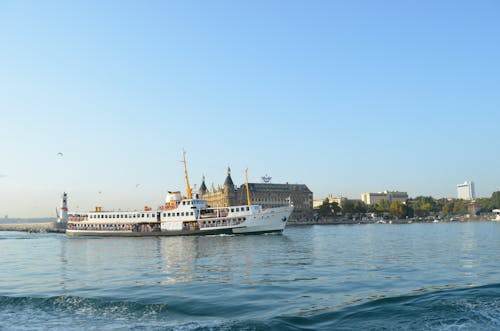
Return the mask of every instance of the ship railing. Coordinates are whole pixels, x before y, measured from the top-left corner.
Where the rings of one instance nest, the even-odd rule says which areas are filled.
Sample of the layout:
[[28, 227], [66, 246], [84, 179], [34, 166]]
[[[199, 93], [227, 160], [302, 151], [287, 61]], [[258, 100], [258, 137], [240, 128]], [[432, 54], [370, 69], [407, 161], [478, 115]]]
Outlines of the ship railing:
[[227, 217], [229, 213], [223, 212], [219, 213], [208, 213], [200, 214], [200, 218], [203, 219], [212, 218]]

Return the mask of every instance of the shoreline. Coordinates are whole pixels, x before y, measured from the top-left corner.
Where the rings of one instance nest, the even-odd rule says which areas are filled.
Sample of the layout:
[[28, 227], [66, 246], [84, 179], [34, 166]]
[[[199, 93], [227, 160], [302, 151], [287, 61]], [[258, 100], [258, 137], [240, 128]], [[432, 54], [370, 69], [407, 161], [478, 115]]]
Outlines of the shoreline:
[[432, 218], [422, 219], [417, 218], [399, 219], [375, 220], [355, 220], [344, 218], [327, 218], [315, 220], [290, 222], [286, 226], [295, 226], [318, 225], [344, 225], [367, 224], [400, 224], [423, 223], [446, 223], [465, 222], [488, 221], [495, 221], [494, 218], [488, 217], [471, 217], [461, 216], [459, 217], [436, 219]]
[[[465, 222], [488, 221], [493, 221], [495, 220], [485, 217], [459, 217], [455, 219], [443, 219], [436, 222], [434, 220], [426, 219], [407, 219], [385, 220], [380, 220], [376, 221], [370, 220], [352, 220], [343, 218], [337, 219], [333, 218], [308, 221], [304, 221], [288, 222], [287, 227], [320, 225], [347, 225], [370, 224], [400, 224], [423, 223], [446, 223]], [[57, 222], [40, 222], [38, 223], [0, 223], [0, 231], [15, 231], [33, 233], [66, 233], [65, 229], [60, 227]]]

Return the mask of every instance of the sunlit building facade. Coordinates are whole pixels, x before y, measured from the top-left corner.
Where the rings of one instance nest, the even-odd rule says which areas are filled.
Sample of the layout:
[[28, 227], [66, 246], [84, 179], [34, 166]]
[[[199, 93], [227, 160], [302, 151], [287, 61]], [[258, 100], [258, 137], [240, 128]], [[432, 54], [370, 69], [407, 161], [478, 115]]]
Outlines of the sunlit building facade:
[[361, 201], [368, 205], [375, 204], [379, 203], [380, 201], [385, 200], [389, 202], [399, 201], [405, 204], [408, 199], [408, 195], [407, 192], [394, 191], [390, 191], [386, 190], [386, 191], [374, 193], [365, 192], [361, 194]]
[[[295, 184], [253, 183], [249, 183], [249, 191], [252, 203], [260, 205], [264, 208], [269, 208], [288, 205], [291, 200], [294, 206], [294, 211], [290, 217], [290, 221], [304, 221], [311, 220], [313, 216], [313, 194], [305, 184]], [[206, 187], [204, 176], [198, 192], [200, 198], [206, 200], [208, 205], [212, 207], [228, 206], [233, 205], [247, 205], [246, 185], [243, 184], [238, 187], [233, 183], [231, 176], [230, 169], [228, 168], [227, 176], [223, 185], [216, 188], [213, 184], [210, 190]]]

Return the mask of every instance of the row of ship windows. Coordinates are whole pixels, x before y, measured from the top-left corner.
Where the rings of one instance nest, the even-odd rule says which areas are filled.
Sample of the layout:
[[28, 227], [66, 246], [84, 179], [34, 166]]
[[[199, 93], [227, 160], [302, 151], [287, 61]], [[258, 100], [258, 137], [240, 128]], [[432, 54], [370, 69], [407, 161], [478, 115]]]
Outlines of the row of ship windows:
[[191, 201], [182, 201], [182, 205], [186, 205], [197, 204], [201, 203], [201, 200], [193, 200]]
[[[166, 212], [163, 213], [163, 217], [167, 217], [184, 216], [193, 216], [194, 214], [194, 212], [192, 211], [190, 212], [181, 212], [173, 213], [175, 212], [170, 213], [166, 213]], [[245, 207], [240, 207], [242, 208], [237, 207], [239, 208], [231, 208], [230, 211], [233, 212], [240, 212], [240, 210], [241, 208], [241, 211], [245, 211]], [[246, 209], [248, 212], [250, 208], [247, 205]]]
[[[231, 208], [230, 211], [233, 212], [240, 212], [240, 208], [239, 207], [237, 208]], [[247, 205], [247, 207], [241, 207], [241, 211], [245, 211], [245, 208], [246, 208], [246, 211], [249, 211], [250, 208]]]
[[192, 211], [190, 212], [185, 212], [169, 213], [163, 213], [163, 217], [167, 217], [182, 216], [193, 216], [194, 214], [194, 212]]
[[[112, 214], [91, 214], [90, 217], [92, 219], [115, 218], [140, 218], [149, 217], [153, 218], [157, 216], [153, 213], [143, 213], [141, 214], [137, 213], [139, 214], [118, 214], [120, 215]], [[184, 216], [193, 216], [195, 212], [189, 212], [166, 213], [163, 213], [163, 217]], [[236, 212], [245, 211], [245, 208], [248, 212], [250, 207], [246, 206], [248, 207], [235, 208], [231, 208], [230, 211], [232, 212]]]
[[139, 214], [120, 214], [119, 215], [113, 214], [93, 214], [89, 215], [91, 219], [95, 219], [112, 218], [141, 218], [148, 217], [155, 218], [157, 214], [153, 213], [145, 213]]

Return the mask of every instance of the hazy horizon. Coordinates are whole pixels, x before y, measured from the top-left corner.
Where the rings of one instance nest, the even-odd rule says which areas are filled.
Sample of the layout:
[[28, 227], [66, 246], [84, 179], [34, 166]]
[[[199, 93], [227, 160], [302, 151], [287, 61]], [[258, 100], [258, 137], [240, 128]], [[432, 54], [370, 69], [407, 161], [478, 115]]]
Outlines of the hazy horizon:
[[46, 217], [52, 215], [63, 191], [69, 192], [70, 210], [88, 210], [97, 205], [113, 210], [160, 205], [167, 190], [185, 190], [181, 156], [186, 149], [191, 185], [198, 187], [204, 174], [208, 186], [222, 184], [229, 165], [236, 185], [244, 183], [244, 168], [249, 167], [249, 182], [261, 182], [261, 176], [270, 175], [273, 183], [305, 183], [319, 199], [331, 194], [359, 199], [361, 193], [388, 190], [406, 191], [411, 196], [456, 197], [456, 185], [468, 180], [474, 181], [477, 197], [488, 197], [500, 188], [498, 169], [500, 157], [494, 148], [499, 140], [500, 100], [500, 44], [496, 42], [500, 33], [499, 2], [413, 1], [288, 2], [256, 1], [245, 3], [218, 1], [204, 3], [190, 1], [148, 2], [120, 1], [28, 2], [4, 1], [0, 6], [0, 38], [3, 46], [0, 55], [0, 216], [21, 217]]

